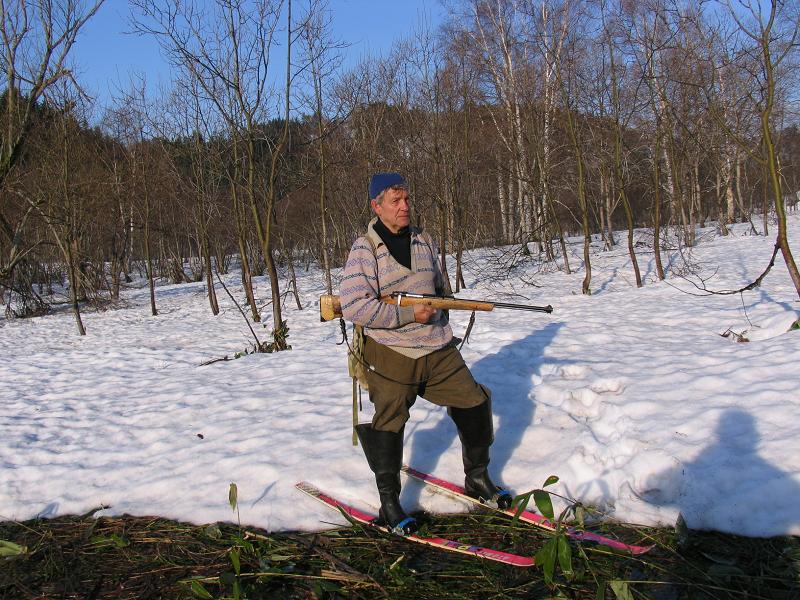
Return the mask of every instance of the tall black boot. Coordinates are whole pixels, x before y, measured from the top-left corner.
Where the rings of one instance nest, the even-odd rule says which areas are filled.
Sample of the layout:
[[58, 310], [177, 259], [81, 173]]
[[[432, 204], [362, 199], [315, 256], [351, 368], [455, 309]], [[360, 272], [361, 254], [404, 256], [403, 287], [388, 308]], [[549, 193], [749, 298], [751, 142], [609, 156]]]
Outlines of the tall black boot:
[[399, 495], [401, 490], [400, 471], [402, 463], [403, 441], [403, 429], [398, 433], [374, 430], [369, 424], [356, 425], [356, 432], [363, 448], [369, 465], [375, 476], [381, 504], [379, 515], [383, 522], [395, 533], [402, 535], [408, 535], [417, 531], [418, 525], [415, 519], [407, 515], [399, 503]]
[[452, 407], [448, 410], [457, 427], [462, 444], [462, 453], [465, 475], [465, 490], [468, 495], [479, 500], [483, 503], [503, 509], [510, 508], [513, 499], [510, 493], [495, 485], [491, 480], [488, 473], [489, 455], [489, 448], [494, 440], [491, 405], [491, 399], [487, 398], [483, 404], [469, 409], [463, 409]]

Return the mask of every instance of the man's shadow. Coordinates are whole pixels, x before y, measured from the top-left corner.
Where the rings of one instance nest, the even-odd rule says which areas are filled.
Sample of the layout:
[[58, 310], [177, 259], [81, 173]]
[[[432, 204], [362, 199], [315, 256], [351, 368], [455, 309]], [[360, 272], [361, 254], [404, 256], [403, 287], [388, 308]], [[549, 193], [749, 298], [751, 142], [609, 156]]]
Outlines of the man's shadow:
[[757, 451], [760, 438], [754, 418], [746, 411], [739, 408], [731, 408], [722, 413], [716, 428], [714, 440], [695, 460], [651, 476], [647, 482], [647, 490], [639, 496], [655, 506], [676, 506], [691, 529], [714, 530], [752, 536], [765, 537], [786, 534], [794, 527], [794, 534], [798, 533], [797, 527], [800, 522], [800, 509], [797, 500], [800, 495], [800, 487], [789, 472], [782, 471], [759, 456]]
[[[493, 414], [495, 418], [495, 441], [491, 450], [490, 472], [498, 484], [502, 481], [500, 475], [521, 442], [526, 430], [533, 422], [535, 407], [533, 395], [535, 375], [541, 375], [541, 368], [544, 362], [544, 349], [553, 341], [562, 323], [550, 323], [540, 330], [533, 332], [524, 338], [505, 345], [496, 353], [481, 359], [470, 368], [475, 380], [491, 389]], [[442, 409], [441, 418], [431, 427], [423, 429], [424, 423], [417, 424], [409, 437], [409, 449], [406, 453], [408, 464], [418, 470], [433, 474], [439, 461], [458, 437], [456, 426], [450, 417]], [[463, 472], [459, 469], [457, 478], [451, 473], [438, 473], [442, 477], [463, 484]], [[404, 496], [404, 502], [413, 505], [419, 501], [419, 489], [415, 498]], [[455, 445], [458, 449], [458, 463], [460, 464], [460, 442]]]

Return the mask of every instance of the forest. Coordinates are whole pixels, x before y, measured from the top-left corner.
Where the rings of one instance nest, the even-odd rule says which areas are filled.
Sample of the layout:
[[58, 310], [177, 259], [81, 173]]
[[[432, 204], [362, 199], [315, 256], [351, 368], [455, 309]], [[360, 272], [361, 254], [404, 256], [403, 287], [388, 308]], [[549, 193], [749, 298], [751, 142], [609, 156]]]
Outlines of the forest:
[[[284, 349], [282, 305], [296, 287], [295, 270], [317, 265], [325, 272], [329, 293], [336, 286], [330, 271], [343, 265], [351, 244], [371, 217], [366, 183], [375, 171], [401, 171], [410, 182], [415, 223], [434, 233], [453, 292], [462, 290], [461, 254], [475, 247], [510, 246], [524, 256], [537, 255], [544, 265], [583, 277], [582, 293], [591, 294], [591, 240], [627, 248], [637, 286], [644, 285], [636, 256], [654, 255], [658, 279], [666, 276], [661, 256], [668, 239], [691, 248], [698, 228], [713, 224], [723, 236], [731, 223], [750, 222], [753, 234], [771, 236], [800, 296], [800, 278], [786, 233], [786, 211], [796, 210], [800, 193], [800, 131], [798, 127], [798, 6], [794, 2], [647, 0], [465, 0], [449, 3], [450, 17], [435, 28], [423, 24], [396, 43], [389, 55], [365, 59], [345, 69], [346, 41], [334, 38], [335, 4], [320, 0], [129, 0], [134, 31], [153, 40], [170, 59], [172, 85], [155, 91], [136, 78], [105, 107], [84, 92], [71, 57], [81, 31], [103, 2], [18, 0], [3, 3], [0, 62], [4, 77], [0, 109], [0, 295], [8, 319], [42, 315], [62, 304], [72, 307], [80, 335], [85, 333], [80, 311], [119, 303], [121, 288], [135, 280], [149, 282], [151, 313], [158, 313], [158, 284], [205, 280], [210, 312], [219, 312], [217, 275], [240, 269], [248, 319], [276, 323], [269, 349]], [[570, 264], [566, 239], [583, 239], [582, 265]], [[270, 298], [257, 298], [253, 279], [267, 276]]]

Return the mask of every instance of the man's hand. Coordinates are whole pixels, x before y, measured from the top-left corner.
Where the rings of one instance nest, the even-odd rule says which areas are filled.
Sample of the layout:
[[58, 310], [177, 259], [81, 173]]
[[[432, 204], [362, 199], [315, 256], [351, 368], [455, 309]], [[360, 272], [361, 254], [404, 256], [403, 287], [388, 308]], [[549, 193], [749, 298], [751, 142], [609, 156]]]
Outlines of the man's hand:
[[422, 304], [413, 304], [415, 322], [420, 323], [428, 323], [430, 320], [438, 311], [434, 308], [428, 305]]

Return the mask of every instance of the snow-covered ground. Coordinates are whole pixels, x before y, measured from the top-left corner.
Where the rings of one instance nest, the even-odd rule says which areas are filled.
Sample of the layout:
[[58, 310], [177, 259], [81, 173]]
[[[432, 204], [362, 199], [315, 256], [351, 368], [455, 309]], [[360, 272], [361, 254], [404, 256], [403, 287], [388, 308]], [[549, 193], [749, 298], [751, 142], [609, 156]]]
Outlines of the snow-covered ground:
[[[639, 257], [646, 285], [637, 290], [625, 246], [594, 254], [592, 296], [580, 295], [583, 273], [541, 272], [533, 258], [506, 273], [500, 250], [470, 253], [465, 297], [555, 306], [553, 315], [501, 310], [480, 314], [464, 354], [477, 379], [492, 388], [496, 430], [491, 473], [514, 492], [529, 491], [554, 473], [562, 479], [554, 490], [602, 508], [610, 518], [646, 524], [673, 524], [680, 511], [690, 526], [761, 536], [800, 532], [800, 369], [800, 330], [788, 331], [800, 315], [800, 305], [780, 256], [761, 288], [739, 295], [701, 296], [692, 281], [717, 289], [735, 289], [753, 280], [768, 263], [775, 237], [752, 236], [741, 226], [728, 238], [705, 229], [693, 251], [664, 253], [664, 261], [687, 275], [657, 282], [652, 253], [642, 246]], [[373, 479], [360, 448], [351, 446], [351, 386], [337, 322], [320, 323], [316, 301], [323, 288], [320, 272], [301, 274], [302, 312], [289, 300], [285, 311], [293, 351], [201, 365], [204, 361], [236, 353], [252, 343], [240, 314], [220, 289], [221, 315], [212, 317], [202, 283], [158, 288], [159, 317], [150, 316], [146, 288], [126, 293], [130, 308], [83, 314], [88, 334], [80, 338], [70, 313], [0, 323], [0, 520], [84, 513], [103, 504], [102, 514], [158, 515], [200, 523], [235, 519], [227, 500], [230, 481], [238, 484], [242, 522], [270, 530], [321, 529], [344, 520], [292, 487], [303, 479], [373, 512], [377, 500]], [[406, 430], [405, 460], [416, 467], [456, 481], [462, 476], [457, 432], [445, 411], [419, 399]], [[401, 499], [408, 510], [465, 511], [465, 505], [407, 481]], [[800, 217], [790, 218], [790, 241], [800, 260]], [[464, 331], [469, 314], [450, 313], [457, 336]], [[580, 267], [581, 241], [573, 240], [571, 267]], [[741, 344], [720, 335], [730, 330], [752, 340]], [[268, 282], [261, 278], [256, 294], [269, 297]], [[685, 258], [700, 277], [687, 273]], [[259, 336], [267, 340], [271, 321]], [[237, 274], [227, 278], [235, 289]]]

